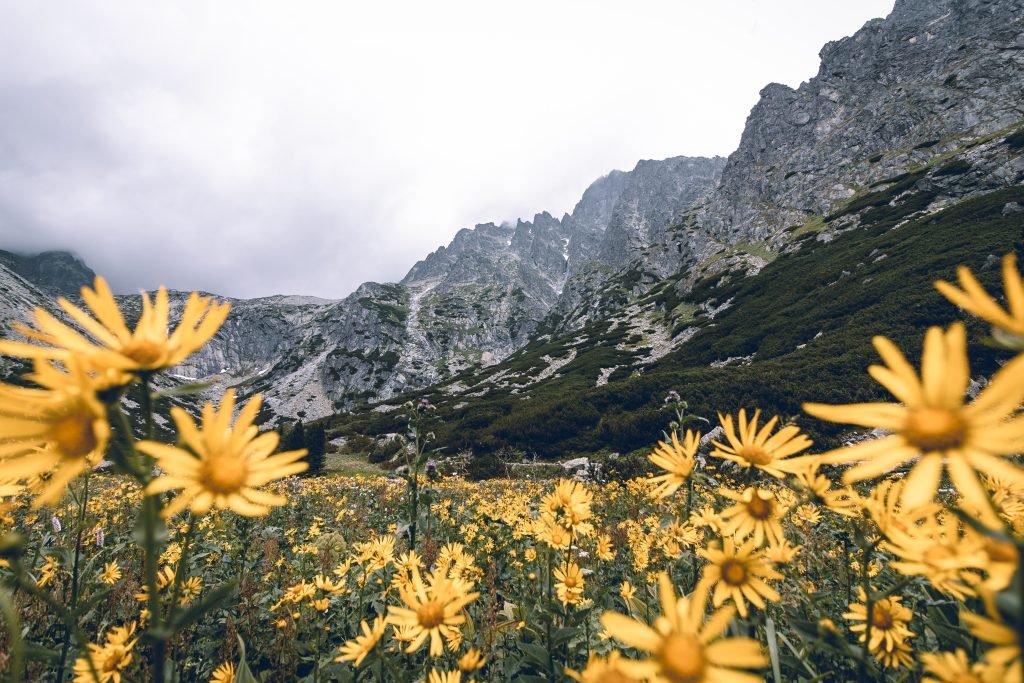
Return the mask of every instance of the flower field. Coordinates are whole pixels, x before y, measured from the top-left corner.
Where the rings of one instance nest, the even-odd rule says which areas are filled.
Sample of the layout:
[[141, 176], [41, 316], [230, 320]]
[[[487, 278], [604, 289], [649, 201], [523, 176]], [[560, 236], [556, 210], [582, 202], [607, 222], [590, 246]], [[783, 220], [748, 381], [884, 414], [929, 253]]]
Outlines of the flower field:
[[[798, 427], [750, 408], [732, 407], [717, 416], [718, 432], [687, 413], [683, 401], [649, 458], [660, 474], [624, 482], [494, 480], [476, 484], [442, 476], [431, 465], [429, 405], [409, 405], [405, 477], [302, 477], [304, 451], [277, 452], [278, 436], [255, 427], [259, 398], [237, 407], [232, 390], [196, 418], [176, 406], [168, 411], [179, 438], [173, 445], [154, 440], [154, 416], [165, 408], [151, 380], [209, 340], [228, 314], [226, 307], [194, 294], [172, 333], [165, 291], [144, 300], [143, 316], [130, 331], [102, 279], [82, 293], [91, 313], [61, 301], [80, 332], [41, 311], [21, 330], [32, 342], [2, 341], [0, 351], [33, 361], [25, 384], [0, 386], [0, 672], [7, 681], [504, 681], [743, 683], [750, 681], [924, 681], [984, 683], [1022, 680], [1024, 584], [1018, 565], [1024, 542], [1024, 419], [1018, 414], [1024, 391], [1024, 349], [1024, 287], [1012, 256], [1004, 265], [1005, 310], [963, 269], [958, 286], [939, 282], [940, 291], [961, 309], [993, 323], [993, 341], [1006, 348], [1006, 363], [978, 390], [969, 391], [966, 327], [959, 323], [926, 331], [920, 368], [884, 337], [874, 340], [881, 362], [868, 372], [893, 395], [892, 403], [805, 405], [808, 415], [882, 433], [821, 454]], [[123, 410], [125, 396], [137, 396], [142, 415], [135, 429]]]

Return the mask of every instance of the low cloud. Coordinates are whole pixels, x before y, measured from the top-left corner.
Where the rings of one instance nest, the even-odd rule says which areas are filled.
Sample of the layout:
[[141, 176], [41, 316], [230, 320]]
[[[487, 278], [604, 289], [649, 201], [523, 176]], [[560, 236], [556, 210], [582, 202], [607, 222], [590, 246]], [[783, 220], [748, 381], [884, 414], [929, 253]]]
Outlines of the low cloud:
[[6, 4], [0, 11], [0, 248], [29, 251], [53, 248], [72, 249], [123, 292], [163, 285], [244, 297], [296, 292], [340, 299], [365, 280], [398, 281], [415, 261], [475, 223], [569, 211], [590, 181], [614, 168], [630, 169], [639, 158], [730, 153], [761, 87], [770, 80], [796, 84], [814, 74], [821, 44], [854, 32], [866, 19], [888, 13], [892, 0], [822, 11], [818, 2], [700, 4], [653, 0], [625, 5], [616, 2], [426, 3], [305, 4], [185, 2], [165, 6], [124, 1]]

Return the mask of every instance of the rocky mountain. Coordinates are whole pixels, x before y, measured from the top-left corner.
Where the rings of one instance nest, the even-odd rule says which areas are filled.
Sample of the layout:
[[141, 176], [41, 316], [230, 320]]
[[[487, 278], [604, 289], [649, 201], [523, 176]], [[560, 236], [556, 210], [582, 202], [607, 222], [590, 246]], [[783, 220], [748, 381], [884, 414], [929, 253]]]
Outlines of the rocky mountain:
[[[970, 146], [1018, 126], [1024, 116], [1024, 3], [1019, 0], [899, 0], [888, 18], [872, 20], [851, 37], [829, 43], [820, 51], [821, 63], [818, 74], [795, 90], [777, 83], [766, 86], [748, 118], [738, 149], [730, 156], [717, 191], [694, 217], [685, 239], [694, 260], [705, 259], [724, 245], [762, 241], [775, 250], [791, 237], [784, 232], [791, 226], [813, 226], [851, 199], [868, 194], [881, 180], [936, 164], [967, 151]], [[906, 188], [932, 192], [931, 203], [996, 189], [1020, 181], [1020, 157], [1001, 155], [980, 164], [968, 162]]]
[[8, 270], [19, 275], [39, 289], [49, 294], [66, 295], [77, 295], [81, 286], [92, 282], [96, 274], [79, 258], [69, 252], [59, 251], [48, 251], [33, 255], [22, 255], [0, 250], [0, 264]]
[[[714, 295], [738, 286], [781, 258], [836, 240], [857, 228], [909, 225], [967, 200], [1024, 184], [1024, 0], [900, 0], [887, 18], [869, 21], [858, 33], [823, 47], [818, 74], [795, 89], [774, 83], [766, 87], [749, 116], [738, 148], [728, 159], [683, 157], [639, 162], [632, 171], [614, 171], [592, 183], [570, 214], [557, 218], [546, 212], [512, 223], [488, 223], [459, 231], [451, 242], [421, 260], [396, 284], [367, 283], [340, 301], [285, 296], [233, 302], [233, 313], [211, 344], [174, 372], [181, 380], [211, 378], [247, 393], [262, 391], [276, 416], [309, 419], [385, 400], [417, 388], [434, 387], [457, 405], [496, 392], [529, 394], [530, 388], [577, 372], [582, 386], [602, 386], [629, 378], [672, 358], [707, 358], [692, 348], [742, 300]], [[65, 258], [65, 267], [30, 268], [22, 261], [9, 263], [0, 258], [11, 282], [0, 301], [13, 310], [26, 305], [42, 290], [67, 292], [88, 269]], [[754, 359], [758, 349], [721, 343], [724, 355], [709, 360], [726, 366]], [[51, 254], [38, 257], [50, 265], [63, 262]]]
[[698, 198], [709, 195], [726, 160], [679, 157], [662, 161], [641, 161], [632, 172], [615, 171], [593, 183], [572, 212], [558, 219], [545, 212], [515, 223], [488, 223], [459, 231], [453, 240], [414, 265], [399, 284], [366, 283], [342, 301], [327, 301], [281, 297], [235, 302], [227, 323], [211, 343], [175, 372], [184, 379], [216, 378], [218, 391], [225, 385], [237, 386], [243, 393], [261, 391], [272, 411], [281, 417], [313, 419], [366, 402], [380, 401], [409, 390], [441, 382], [462, 371], [496, 364], [528, 343], [557, 307], [589, 291], [581, 283], [596, 286], [620, 264], [639, 258], [642, 251]]

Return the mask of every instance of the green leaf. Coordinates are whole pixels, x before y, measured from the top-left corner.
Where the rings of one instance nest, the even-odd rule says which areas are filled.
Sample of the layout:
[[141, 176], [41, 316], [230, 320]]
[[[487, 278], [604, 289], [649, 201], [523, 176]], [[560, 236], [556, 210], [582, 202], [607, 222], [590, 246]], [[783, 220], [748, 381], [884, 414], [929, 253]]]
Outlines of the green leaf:
[[261, 683], [253, 674], [247, 663], [245, 645], [241, 636], [237, 636], [239, 647], [239, 658], [233, 683]]
[[778, 644], [774, 622], [771, 617], [766, 617], [766, 634], [773, 675], [775, 683], [782, 683]]
[[551, 639], [553, 648], [566, 643], [579, 633], [580, 629], [576, 627], [563, 627], [554, 632]]

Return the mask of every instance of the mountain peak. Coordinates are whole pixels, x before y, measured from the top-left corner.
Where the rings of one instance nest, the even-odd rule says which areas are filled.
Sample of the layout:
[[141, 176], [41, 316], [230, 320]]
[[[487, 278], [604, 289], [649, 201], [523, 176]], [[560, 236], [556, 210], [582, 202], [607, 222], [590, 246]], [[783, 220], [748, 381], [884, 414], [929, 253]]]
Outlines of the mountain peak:
[[67, 296], [78, 296], [82, 285], [92, 285], [96, 275], [78, 256], [70, 252], [55, 250], [26, 255], [0, 250], [0, 263], [27, 280], [45, 292]]

